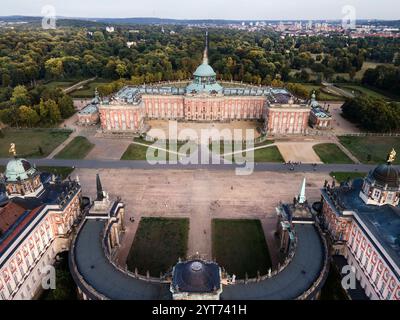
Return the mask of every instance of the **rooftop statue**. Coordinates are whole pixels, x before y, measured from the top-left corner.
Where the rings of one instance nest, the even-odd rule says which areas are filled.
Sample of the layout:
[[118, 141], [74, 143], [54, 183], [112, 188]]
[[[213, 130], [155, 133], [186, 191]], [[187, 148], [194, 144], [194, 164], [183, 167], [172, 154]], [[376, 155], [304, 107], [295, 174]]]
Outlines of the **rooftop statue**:
[[16, 147], [14, 143], [11, 143], [10, 146], [9, 153], [13, 154], [14, 158], [17, 154], [16, 151]]
[[387, 163], [390, 164], [394, 162], [397, 154], [395, 150], [394, 151], [394, 147], [391, 152], [388, 155], [387, 159]]

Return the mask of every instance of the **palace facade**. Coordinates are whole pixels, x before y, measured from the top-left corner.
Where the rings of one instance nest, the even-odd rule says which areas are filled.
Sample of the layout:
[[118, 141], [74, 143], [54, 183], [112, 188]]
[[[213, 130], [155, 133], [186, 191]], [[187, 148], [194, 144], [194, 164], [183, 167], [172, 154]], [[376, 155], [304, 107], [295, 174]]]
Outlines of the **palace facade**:
[[0, 300], [31, 299], [35, 298], [43, 291], [42, 279], [48, 276], [48, 266], [52, 266], [58, 253], [69, 250], [69, 239], [72, 227], [80, 217], [80, 206], [81, 188], [78, 182], [68, 180], [64, 182], [50, 174], [40, 172], [25, 159], [16, 158], [8, 162], [2, 181], [5, 191], [2, 195], [3, 200], [0, 206]]
[[[207, 48], [204, 52], [203, 62], [194, 73], [193, 81], [186, 86], [178, 85], [164, 86], [160, 85], [142, 86], [137, 87], [129, 86], [123, 88], [113, 96], [102, 100], [98, 107], [102, 131], [108, 133], [143, 133], [150, 129], [146, 125], [146, 119], [156, 119], [203, 122], [228, 122], [236, 120], [260, 120], [265, 122], [264, 128], [265, 132], [275, 135], [284, 134], [303, 134], [307, 132], [311, 107], [308, 104], [295, 97], [285, 89], [280, 89], [268, 87], [242, 86], [223, 87], [216, 81], [216, 73], [208, 63]], [[86, 120], [89, 116], [82, 115]]]
[[357, 278], [369, 299], [380, 300], [400, 300], [400, 210], [399, 205], [400, 188], [399, 173], [392, 165], [395, 153], [388, 157], [388, 162], [377, 167], [369, 173], [365, 179], [359, 179], [343, 183], [339, 186], [326, 184], [322, 191], [322, 213], [321, 220], [323, 226], [330, 236], [332, 254], [344, 256], [348, 264], [353, 267]]

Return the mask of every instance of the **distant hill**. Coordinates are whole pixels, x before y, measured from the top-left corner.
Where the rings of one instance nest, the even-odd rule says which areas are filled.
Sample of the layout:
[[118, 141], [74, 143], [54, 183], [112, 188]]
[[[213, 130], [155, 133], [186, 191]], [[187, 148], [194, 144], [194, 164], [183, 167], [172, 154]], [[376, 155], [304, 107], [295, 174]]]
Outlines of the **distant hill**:
[[[212, 25], [212, 24], [217, 25], [238, 24], [243, 22], [247, 23], [256, 22], [278, 23], [281, 21], [286, 22], [301, 21], [306, 22], [306, 20], [241, 20], [208, 19], [170, 19], [164, 18], [144, 17], [122, 18], [98, 18], [76, 17], [68, 17], [58, 16], [57, 19], [62, 25], [72, 25], [75, 23], [79, 26], [90, 26], [98, 24], [131, 25], [137, 24], [146, 25], [156, 24], [157, 25], [166, 25], [170, 24], [177, 25], [199, 24]], [[9, 22], [19, 22], [36, 23], [41, 21], [42, 17], [15, 15], [11, 16], [0, 16], [0, 21]], [[359, 19], [356, 24], [364, 25], [371, 24], [378, 25], [395, 26], [400, 27], [400, 20], [391, 21], [379, 20], [375, 20]], [[330, 20], [329, 23], [338, 24], [342, 22], [339, 20]], [[314, 20], [314, 22], [326, 22], [326, 20]]]

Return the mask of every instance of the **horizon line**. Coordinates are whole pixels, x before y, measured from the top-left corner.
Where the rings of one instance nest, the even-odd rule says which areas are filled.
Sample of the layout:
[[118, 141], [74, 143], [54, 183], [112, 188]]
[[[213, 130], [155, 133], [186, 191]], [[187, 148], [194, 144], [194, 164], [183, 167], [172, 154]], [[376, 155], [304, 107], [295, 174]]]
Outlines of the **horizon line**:
[[[240, 22], [249, 21], [253, 22], [268, 21], [341, 21], [343, 18], [316, 18], [312, 19], [302, 18], [296, 18], [274, 19], [241, 19], [219, 18], [173, 18], [152, 16], [120, 17], [113, 17], [109, 16], [99, 17], [75, 16], [68, 16], [56, 15], [56, 18], [60, 19], [64, 18], [65, 19], [117, 19], [121, 20], [128, 19], [157, 19], [162, 20], [185, 21], [231, 21]], [[400, 21], [400, 19], [380, 18], [359, 18], [355, 21]], [[37, 15], [11, 14], [9, 15], [4, 15], [0, 16], [0, 18], [13, 17], [41, 18], [45, 16]]]

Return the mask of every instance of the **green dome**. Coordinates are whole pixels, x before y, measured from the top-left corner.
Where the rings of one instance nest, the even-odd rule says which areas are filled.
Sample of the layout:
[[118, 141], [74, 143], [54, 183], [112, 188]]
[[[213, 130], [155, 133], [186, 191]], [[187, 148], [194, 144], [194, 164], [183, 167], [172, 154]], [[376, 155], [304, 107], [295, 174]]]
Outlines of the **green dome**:
[[199, 77], [215, 77], [216, 75], [215, 71], [213, 69], [209, 64], [205, 63], [203, 63], [197, 68], [194, 74], [194, 76]]
[[33, 167], [31, 165], [27, 160], [23, 159], [14, 159], [10, 161], [9, 161], [6, 168], [5, 175], [7, 181], [11, 182], [15, 182], [23, 180], [25, 180], [31, 177], [36, 173], [36, 169]]

